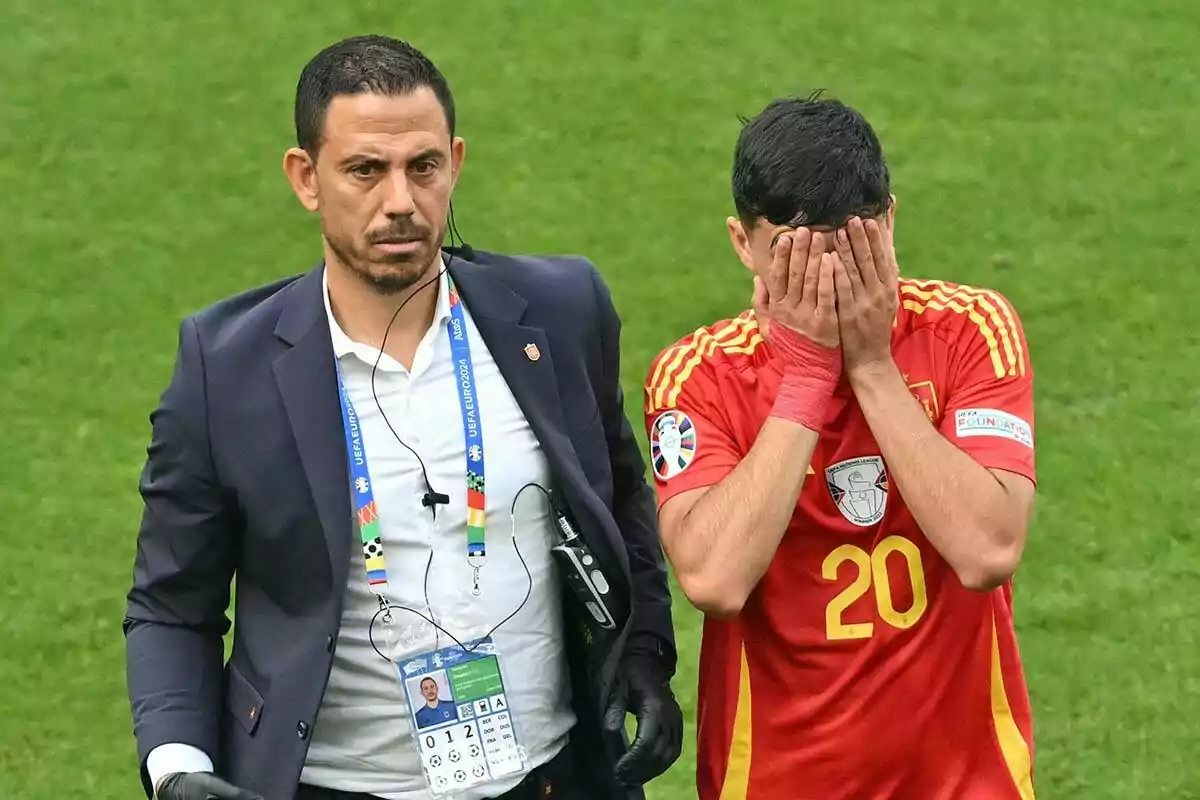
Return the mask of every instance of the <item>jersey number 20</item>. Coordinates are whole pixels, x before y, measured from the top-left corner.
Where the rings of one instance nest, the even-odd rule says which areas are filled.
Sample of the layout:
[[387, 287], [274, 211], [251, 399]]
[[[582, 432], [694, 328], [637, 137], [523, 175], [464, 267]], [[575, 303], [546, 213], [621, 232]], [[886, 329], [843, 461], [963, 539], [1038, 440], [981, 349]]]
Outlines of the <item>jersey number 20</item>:
[[[882, 620], [899, 629], [908, 629], [920, 619], [927, 607], [927, 596], [920, 551], [912, 541], [897, 535], [892, 535], [882, 539], [870, 554], [858, 546], [846, 544], [834, 549], [825, 559], [822, 565], [822, 575], [827, 580], [836, 580], [842, 563], [850, 560], [857, 568], [857, 574], [851, 584], [831, 600], [826, 609], [827, 638], [831, 640], [871, 638], [874, 629], [873, 622], [845, 623], [841, 619], [845, 610], [873, 587], [879, 616]], [[912, 590], [912, 605], [905, 611], [899, 611], [894, 607], [886, 561], [892, 553], [901, 553], [907, 566]]]

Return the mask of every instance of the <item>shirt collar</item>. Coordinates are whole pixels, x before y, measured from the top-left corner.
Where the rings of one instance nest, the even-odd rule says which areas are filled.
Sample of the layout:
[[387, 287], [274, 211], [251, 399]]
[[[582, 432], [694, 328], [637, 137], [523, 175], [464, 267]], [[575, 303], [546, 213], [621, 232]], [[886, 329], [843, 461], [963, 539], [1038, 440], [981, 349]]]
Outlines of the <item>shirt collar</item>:
[[[347, 335], [337, 321], [332, 311], [328, 287], [327, 272], [328, 267], [322, 270], [322, 285], [323, 299], [329, 327], [334, 354], [339, 359], [355, 353], [373, 362], [379, 350], [368, 345], [356, 342]], [[433, 322], [433, 328], [444, 324], [451, 316], [447, 271], [443, 269], [438, 279], [438, 295]]]

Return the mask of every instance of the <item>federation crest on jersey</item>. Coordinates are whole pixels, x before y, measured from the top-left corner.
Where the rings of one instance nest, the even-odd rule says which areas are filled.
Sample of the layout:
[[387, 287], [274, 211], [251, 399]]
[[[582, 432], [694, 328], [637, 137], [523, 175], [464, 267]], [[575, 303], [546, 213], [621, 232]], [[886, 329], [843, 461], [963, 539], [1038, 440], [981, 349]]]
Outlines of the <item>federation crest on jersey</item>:
[[879, 522], [885, 514], [888, 491], [888, 479], [883, 459], [878, 456], [867, 456], [840, 462], [825, 468], [826, 482], [835, 504], [846, 519], [858, 526], [868, 527]]
[[687, 414], [677, 410], [668, 410], [659, 415], [654, 422], [650, 435], [651, 462], [656, 475], [661, 479], [667, 480], [682, 472], [694, 459], [696, 448], [696, 432], [693, 424]]

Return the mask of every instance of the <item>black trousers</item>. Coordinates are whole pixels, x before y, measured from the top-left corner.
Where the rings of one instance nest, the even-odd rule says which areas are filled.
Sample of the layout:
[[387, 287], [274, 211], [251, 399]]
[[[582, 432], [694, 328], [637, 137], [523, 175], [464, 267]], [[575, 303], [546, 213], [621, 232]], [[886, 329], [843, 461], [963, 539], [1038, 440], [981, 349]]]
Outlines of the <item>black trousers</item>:
[[[574, 755], [570, 742], [555, 757], [545, 764], [532, 770], [516, 787], [498, 797], [494, 800], [589, 800], [593, 797], [578, 778], [574, 762]], [[346, 792], [300, 784], [294, 800], [381, 800], [376, 795]]]

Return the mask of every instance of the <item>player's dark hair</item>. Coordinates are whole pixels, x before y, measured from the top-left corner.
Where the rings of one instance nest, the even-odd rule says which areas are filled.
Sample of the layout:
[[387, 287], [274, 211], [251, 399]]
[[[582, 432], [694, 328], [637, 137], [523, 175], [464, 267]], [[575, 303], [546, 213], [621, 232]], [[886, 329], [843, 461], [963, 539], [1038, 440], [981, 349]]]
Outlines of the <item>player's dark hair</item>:
[[368, 35], [345, 39], [322, 50], [303, 69], [297, 85], [294, 114], [297, 144], [315, 158], [320, 148], [326, 113], [334, 97], [362, 93], [375, 93], [391, 96], [407, 94], [423, 87], [431, 87], [443, 108], [451, 137], [455, 130], [455, 111], [453, 97], [445, 77], [426, 56], [406, 42], [379, 35]]
[[761, 217], [776, 225], [841, 227], [850, 216], [877, 217], [890, 206], [890, 176], [879, 141], [871, 126], [861, 114], [836, 99], [822, 99], [819, 92], [807, 98], [789, 98], [772, 101], [755, 118], [745, 121], [735, 149], [731, 186], [736, 210], [743, 223], [751, 226]]

